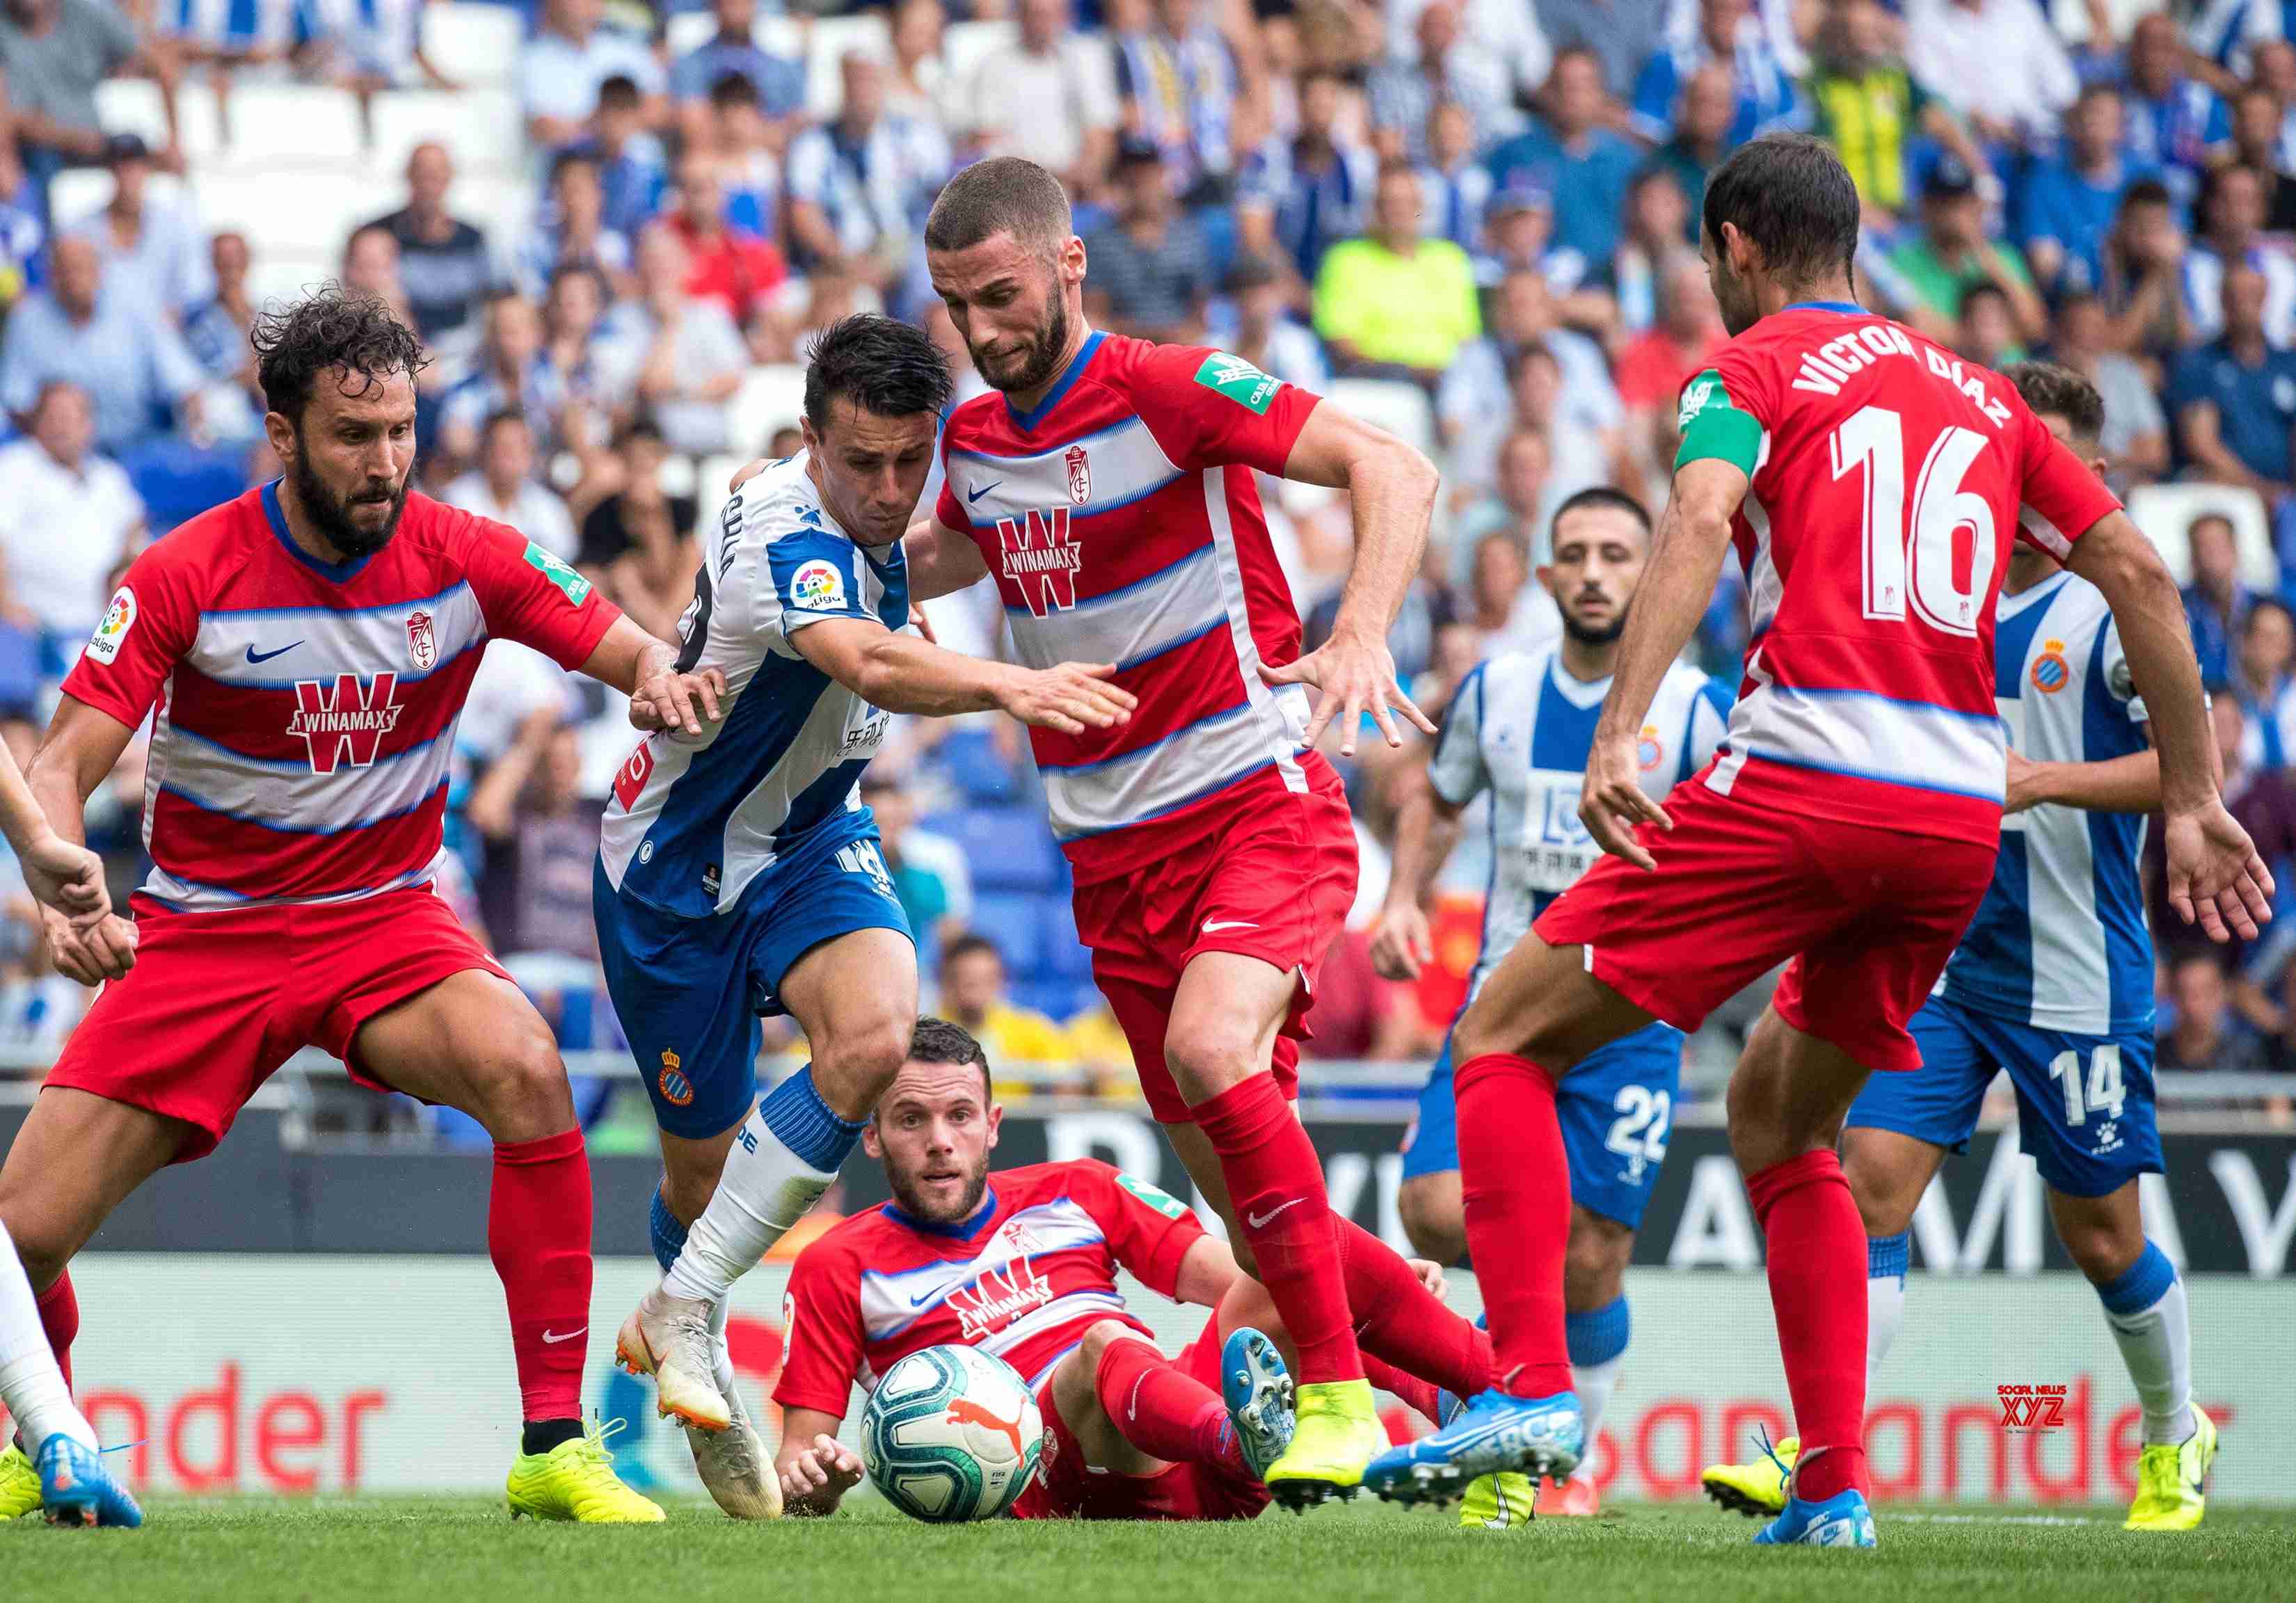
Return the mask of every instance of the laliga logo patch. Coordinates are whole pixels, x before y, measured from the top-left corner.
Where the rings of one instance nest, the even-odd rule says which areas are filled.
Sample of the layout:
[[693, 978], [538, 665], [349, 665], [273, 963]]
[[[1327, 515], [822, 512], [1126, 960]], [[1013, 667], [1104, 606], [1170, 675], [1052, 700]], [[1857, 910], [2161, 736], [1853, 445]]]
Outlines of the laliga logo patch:
[[122, 585], [113, 597], [103, 617], [86, 648], [86, 655], [101, 663], [109, 664], [115, 660], [120, 646], [136, 618], [136, 600], [131, 588]]
[[844, 601], [842, 578], [836, 566], [825, 560], [815, 560], [804, 563], [798, 568], [791, 580], [791, 593], [797, 607], [809, 610], [828, 610], [842, 607]]
[[2053, 695], [2062, 690], [2070, 682], [2070, 667], [2062, 653], [2065, 648], [2062, 641], [2052, 639], [2044, 642], [2044, 653], [2035, 659], [2030, 675], [2032, 685], [2045, 693]]
[[659, 1090], [664, 1100], [676, 1107], [686, 1107], [694, 1100], [695, 1092], [693, 1084], [681, 1073], [681, 1058], [673, 1051], [665, 1049], [660, 1055], [661, 1067], [658, 1082]]
[[426, 671], [436, 664], [438, 653], [433, 616], [426, 610], [417, 610], [409, 614], [406, 623], [410, 662], [417, 671]]

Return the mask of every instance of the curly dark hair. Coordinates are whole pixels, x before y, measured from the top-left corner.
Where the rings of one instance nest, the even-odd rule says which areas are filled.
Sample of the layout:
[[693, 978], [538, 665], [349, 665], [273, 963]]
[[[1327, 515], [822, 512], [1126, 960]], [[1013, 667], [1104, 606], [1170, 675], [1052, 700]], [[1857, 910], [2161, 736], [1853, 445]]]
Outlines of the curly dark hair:
[[316, 382], [321, 374], [337, 370], [363, 380], [358, 390], [403, 372], [412, 380], [429, 364], [417, 336], [382, 300], [349, 290], [332, 281], [300, 301], [259, 314], [249, 338], [258, 358], [258, 374], [267, 409], [300, 423]]
[[2077, 445], [2083, 452], [2094, 451], [2104, 428], [2104, 405], [2098, 388], [2084, 376], [2062, 365], [2030, 360], [2005, 368], [2003, 374], [2018, 390], [2030, 409], [2038, 414], [2054, 413], [2063, 417]]

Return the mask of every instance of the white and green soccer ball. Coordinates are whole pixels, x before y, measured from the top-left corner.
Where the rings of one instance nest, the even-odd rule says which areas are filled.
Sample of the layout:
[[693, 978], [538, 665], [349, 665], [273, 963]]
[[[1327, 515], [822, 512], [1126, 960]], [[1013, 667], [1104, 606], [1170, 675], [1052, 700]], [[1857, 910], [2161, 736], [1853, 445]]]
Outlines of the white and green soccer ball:
[[901, 1511], [926, 1522], [954, 1523], [991, 1519], [1009, 1510], [1036, 1471], [1043, 1444], [1041, 1411], [1021, 1376], [1003, 1360], [971, 1347], [947, 1344], [910, 1354], [892, 1365], [871, 1395], [860, 1422], [862, 1456], [868, 1476], [879, 1491]]

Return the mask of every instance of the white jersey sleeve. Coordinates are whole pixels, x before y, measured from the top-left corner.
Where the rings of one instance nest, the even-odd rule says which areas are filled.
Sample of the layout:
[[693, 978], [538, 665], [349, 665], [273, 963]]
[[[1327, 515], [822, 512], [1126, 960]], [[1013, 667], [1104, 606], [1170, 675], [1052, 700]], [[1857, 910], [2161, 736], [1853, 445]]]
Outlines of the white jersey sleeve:
[[1462, 681], [1451, 699], [1430, 766], [1430, 779], [1438, 796], [1453, 809], [1464, 807], [1490, 782], [1482, 747], [1487, 663], [1479, 663]]

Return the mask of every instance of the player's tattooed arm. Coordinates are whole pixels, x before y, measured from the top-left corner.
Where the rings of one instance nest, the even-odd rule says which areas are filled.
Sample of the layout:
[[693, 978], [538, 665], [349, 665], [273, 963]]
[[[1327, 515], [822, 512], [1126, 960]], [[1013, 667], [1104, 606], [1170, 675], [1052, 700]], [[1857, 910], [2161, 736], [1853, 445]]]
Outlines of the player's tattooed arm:
[[[85, 846], [85, 801], [114, 770], [135, 732], [121, 721], [68, 694], [63, 698], [27, 774], [28, 786], [46, 823], [62, 843], [75, 847]], [[135, 925], [109, 911], [78, 928], [79, 920], [50, 906], [42, 908], [43, 923], [58, 970], [79, 983], [91, 986], [122, 977], [133, 964], [136, 941]]]
[[835, 1513], [843, 1495], [859, 1483], [865, 1472], [857, 1454], [835, 1437], [840, 1418], [819, 1410], [792, 1407], [784, 1414], [783, 1444], [776, 1456], [775, 1471], [781, 1482], [785, 1515], [797, 1517], [821, 1517]]

